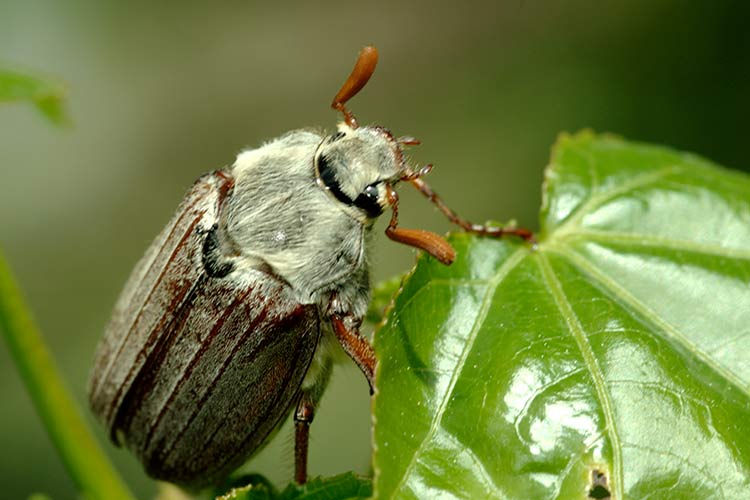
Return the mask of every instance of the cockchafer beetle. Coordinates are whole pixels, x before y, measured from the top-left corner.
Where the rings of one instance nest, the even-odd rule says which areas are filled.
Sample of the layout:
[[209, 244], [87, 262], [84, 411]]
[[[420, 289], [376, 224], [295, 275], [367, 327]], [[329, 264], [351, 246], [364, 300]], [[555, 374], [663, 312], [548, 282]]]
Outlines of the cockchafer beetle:
[[352, 71], [331, 105], [345, 117], [331, 136], [305, 130], [292, 131], [255, 149], [241, 152], [232, 166], [203, 175], [193, 184], [173, 217], [135, 267], [115, 307], [112, 319], [98, 348], [89, 385], [90, 404], [116, 444], [127, 446], [142, 461], [148, 475], [195, 489], [221, 480], [257, 450], [295, 407], [295, 481], [306, 481], [308, 435], [315, 408], [330, 377], [335, 352], [341, 347], [363, 371], [372, 391], [376, 359], [372, 347], [358, 332], [369, 302], [368, 250], [367, 235], [374, 222], [389, 206], [393, 213], [385, 234], [391, 239], [423, 250], [446, 265], [451, 263], [456, 255], [445, 239], [430, 231], [398, 228], [398, 198], [394, 187], [402, 181], [411, 183], [455, 223], [468, 231], [493, 236], [512, 234], [533, 242], [533, 235], [524, 229], [477, 226], [455, 215], [421, 179], [432, 167], [413, 168], [406, 164], [402, 148], [420, 143], [411, 137], [397, 138], [381, 126], [361, 126], [344, 104], [365, 86], [376, 66], [378, 55], [375, 47], [364, 48]]

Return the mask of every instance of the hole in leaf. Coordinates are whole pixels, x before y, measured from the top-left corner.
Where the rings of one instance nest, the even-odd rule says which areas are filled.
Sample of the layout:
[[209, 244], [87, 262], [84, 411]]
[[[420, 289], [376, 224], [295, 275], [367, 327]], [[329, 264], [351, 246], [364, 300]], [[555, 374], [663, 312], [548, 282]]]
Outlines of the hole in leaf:
[[594, 468], [591, 474], [591, 481], [588, 496], [588, 498], [606, 500], [611, 498], [611, 494], [607, 487], [608, 483], [607, 473]]
[[596, 499], [610, 499], [610, 493], [608, 489], [602, 486], [598, 485], [589, 491], [589, 498]]

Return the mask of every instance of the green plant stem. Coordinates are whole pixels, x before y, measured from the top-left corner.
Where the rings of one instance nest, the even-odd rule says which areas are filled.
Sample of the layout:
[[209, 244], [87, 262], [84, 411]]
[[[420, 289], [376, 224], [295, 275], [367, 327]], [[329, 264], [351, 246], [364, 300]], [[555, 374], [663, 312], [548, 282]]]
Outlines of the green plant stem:
[[59, 373], [34, 321], [22, 298], [21, 293], [1, 252], [0, 255], [0, 327], [23, 380], [41, 418], [66, 467], [84, 498], [92, 500], [99, 499], [133, 499], [132, 495], [110, 463], [96, 441]]

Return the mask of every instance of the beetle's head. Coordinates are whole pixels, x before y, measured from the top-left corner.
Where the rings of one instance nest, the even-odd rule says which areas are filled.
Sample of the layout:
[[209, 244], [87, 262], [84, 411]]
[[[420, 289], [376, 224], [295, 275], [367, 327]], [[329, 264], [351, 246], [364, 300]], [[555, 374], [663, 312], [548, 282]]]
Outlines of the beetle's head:
[[392, 186], [407, 176], [414, 176], [406, 164], [403, 153], [403, 142], [394, 138], [390, 131], [381, 127], [354, 127], [344, 121], [339, 126], [337, 132], [324, 138], [317, 150], [314, 159], [318, 182], [342, 203], [359, 209], [364, 217], [373, 219], [381, 215], [389, 203], [387, 185]]
[[[396, 139], [389, 130], [382, 127], [372, 126], [359, 127], [356, 118], [345, 106], [346, 102], [361, 90], [373, 74], [378, 58], [377, 50], [373, 47], [365, 47], [360, 53], [352, 72], [334, 98], [331, 106], [344, 114], [344, 122], [340, 124], [337, 133], [324, 138], [316, 151], [314, 160], [318, 182], [366, 224], [382, 214], [388, 205], [392, 211], [391, 221], [385, 233], [392, 239], [426, 251], [445, 264], [450, 264], [455, 257], [455, 252], [446, 240], [434, 233], [422, 230], [397, 228], [398, 210], [398, 197], [393, 187], [400, 181], [411, 181], [416, 187], [420, 177], [431, 170], [431, 164], [416, 170], [407, 166], [403, 152], [403, 146], [419, 144], [415, 139], [408, 137]], [[432, 196], [428, 190], [420, 189], [426, 196]]]

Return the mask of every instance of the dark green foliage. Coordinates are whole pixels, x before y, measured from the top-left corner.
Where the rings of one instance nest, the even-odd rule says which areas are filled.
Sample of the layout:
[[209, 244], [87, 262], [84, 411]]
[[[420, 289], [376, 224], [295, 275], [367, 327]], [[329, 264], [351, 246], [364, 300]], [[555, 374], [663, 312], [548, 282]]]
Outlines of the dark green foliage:
[[423, 256], [406, 283], [375, 342], [379, 363], [375, 401], [375, 494], [380, 498], [431, 498], [448, 494], [463, 498], [580, 498], [609, 490], [615, 498], [744, 498], [750, 490], [750, 349], [750, 180], [696, 157], [666, 149], [583, 133], [559, 140], [546, 175], [539, 244], [535, 249], [518, 242], [458, 234], [450, 238], [459, 256], [451, 268]]

